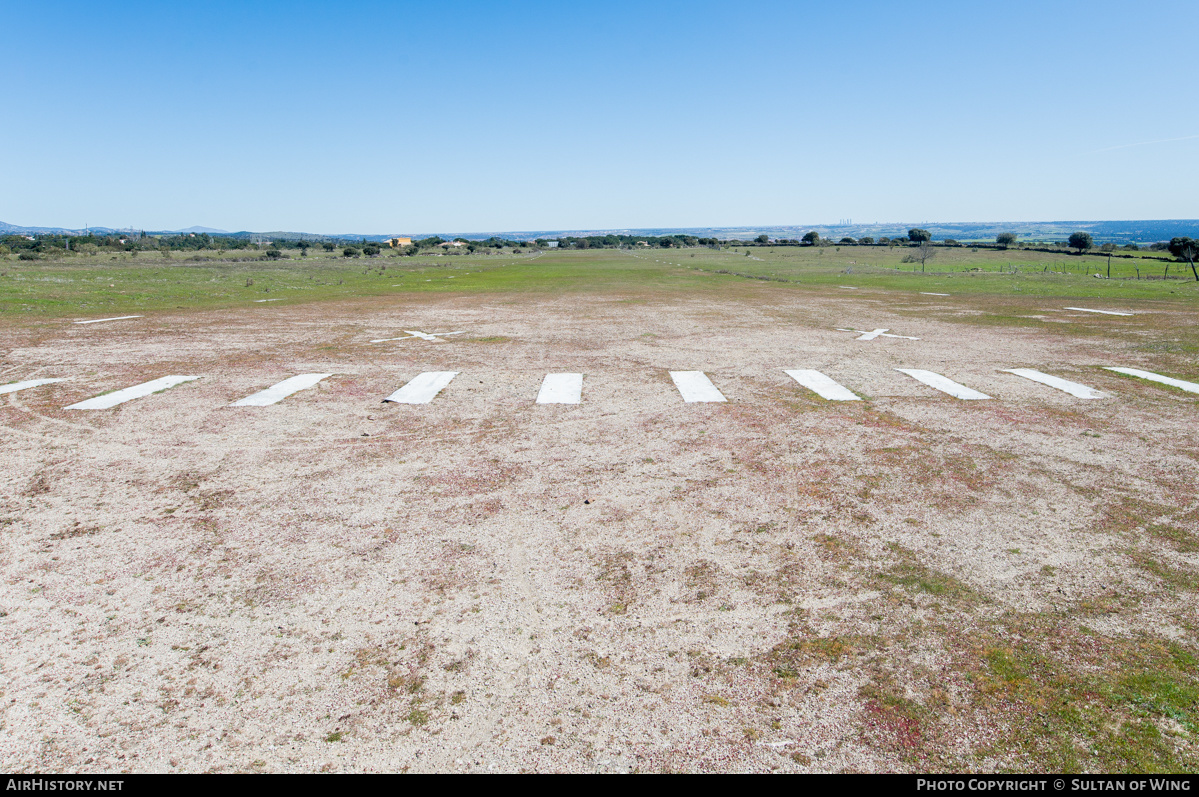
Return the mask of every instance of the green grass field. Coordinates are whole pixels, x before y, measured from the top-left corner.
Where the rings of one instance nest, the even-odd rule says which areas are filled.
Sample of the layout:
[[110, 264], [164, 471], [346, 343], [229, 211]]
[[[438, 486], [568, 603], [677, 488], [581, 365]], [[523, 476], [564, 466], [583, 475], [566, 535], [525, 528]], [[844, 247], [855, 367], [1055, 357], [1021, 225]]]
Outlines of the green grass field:
[[[290, 303], [420, 292], [711, 292], [725, 293], [756, 278], [774, 281], [780, 289], [800, 291], [845, 286], [893, 291], [1052, 297], [1066, 299], [1187, 301], [1199, 297], [1199, 288], [1184, 263], [1169, 263], [1161, 258], [1112, 259], [1112, 279], [1106, 279], [1107, 257], [1100, 255], [1078, 256], [1020, 250], [939, 249], [922, 273], [920, 263], [902, 263], [910, 248], [830, 246], [810, 248], [666, 249], [567, 251], [524, 254], [357, 258], [315, 256], [274, 261], [241, 259], [221, 260], [74, 256], [58, 260], [18, 261], [11, 255], [0, 262], [0, 314], [10, 317], [51, 317], [177, 309], [211, 309], [233, 307], [258, 299], [275, 299]], [[1168, 264], [1171, 279], [1162, 279]]]

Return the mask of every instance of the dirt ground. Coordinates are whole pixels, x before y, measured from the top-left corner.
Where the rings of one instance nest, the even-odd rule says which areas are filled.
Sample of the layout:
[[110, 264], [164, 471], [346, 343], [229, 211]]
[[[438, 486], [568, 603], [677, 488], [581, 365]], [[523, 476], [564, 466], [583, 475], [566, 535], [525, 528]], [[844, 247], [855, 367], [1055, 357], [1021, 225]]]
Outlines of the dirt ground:
[[[845, 771], [1179, 767], [1196, 763], [1195, 708], [1135, 700], [1130, 675], [1160, 676], [1196, 649], [1197, 396], [1100, 370], [1097, 365], [1167, 368], [1169, 334], [1153, 313], [1092, 319], [1031, 299], [1027, 311], [1053, 320], [1042, 329], [963, 322], [987, 309], [950, 298], [780, 294], [764, 282], [725, 300], [599, 296], [384, 299], [169, 315], [85, 326], [50, 320], [5, 329], [0, 381], [69, 376], [69, 381], [0, 396], [0, 640], [0, 769], [84, 771]], [[72, 402], [173, 373], [203, 378], [109, 411], [64, 411]], [[333, 372], [321, 385], [266, 408], [228, 408], [229, 402], [303, 372]], [[461, 374], [428, 406], [380, 403], [418, 372], [444, 370]], [[533, 403], [546, 372], [584, 372], [583, 404], [552, 407]], [[791, 381], [782, 368], [818, 368], [867, 400], [828, 403]], [[728, 404], [683, 404], [667, 371], [705, 370]], [[956, 401], [893, 370], [897, 367], [930, 369], [994, 397], [987, 401]], [[998, 369], [1032, 367], [1103, 390], [1110, 398], [1084, 401]], [[409, 330], [466, 332], [443, 341], [368, 342]], [[834, 327], [882, 328], [921, 339], [858, 340]]]

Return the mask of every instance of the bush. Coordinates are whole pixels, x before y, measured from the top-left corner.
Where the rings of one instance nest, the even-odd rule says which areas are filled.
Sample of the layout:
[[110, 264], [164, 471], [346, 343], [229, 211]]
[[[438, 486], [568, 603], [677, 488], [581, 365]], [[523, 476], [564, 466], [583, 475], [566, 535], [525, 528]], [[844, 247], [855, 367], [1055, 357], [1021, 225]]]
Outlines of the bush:
[[343, 250], [343, 256], [346, 258], [350, 258], [358, 256], [361, 253], [356, 248], [350, 247], [345, 247]]
[[373, 245], [368, 245], [363, 247], [363, 254], [369, 257], [373, 257], [380, 254], [380, 247]]
[[22, 252], [18, 255], [18, 259], [22, 261], [32, 261], [40, 259], [40, 256], [35, 253], [31, 252]]
[[281, 258], [282, 254], [281, 250], [272, 248], [266, 251], [266, 255], [269, 259], [276, 260]]

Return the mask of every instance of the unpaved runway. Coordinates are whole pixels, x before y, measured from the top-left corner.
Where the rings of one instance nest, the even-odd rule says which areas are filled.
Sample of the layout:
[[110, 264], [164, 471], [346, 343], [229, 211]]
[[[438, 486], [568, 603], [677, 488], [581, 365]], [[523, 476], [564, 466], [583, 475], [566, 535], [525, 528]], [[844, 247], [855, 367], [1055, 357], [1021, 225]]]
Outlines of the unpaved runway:
[[[1000, 742], [1011, 717], [987, 704], [970, 674], [973, 644], [1015, 617], [1049, 618], [1066, 638], [1085, 633], [1192, 640], [1195, 591], [1169, 588], [1137, 556], [1192, 573], [1197, 554], [1145, 531], [1162, 525], [1191, 535], [1198, 505], [1194, 473], [1198, 406], [1181, 391], [1104, 371], [1102, 365], [1163, 368], [1126, 338], [975, 326], [897, 314], [860, 291], [830, 298], [657, 302], [651, 299], [486, 297], [255, 307], [79, 327], [67, 320], [10, 330], [0, 381], [71, 378], [0, 396], [0, 612], [0, 767], [12, 771], [844, 770], [1036, 767]], [[67, 405], [170, 373], [202, 377], [103, 411], [69, 412]], [[333, 375], [272, 405], [231, 409], [226, 405], [296, 375]], [[426, 404], [382, 403], [405, 384], [426, 372], [458, 373]], [[546, 374], [586, 375], [581, 403], [536, 403]], [[684, 403], [669, 372], [703, 372], [728, 403]], [[784, 369], [816, 370], [863, 401], [827, 401], [794, 381]], [[1000, 369], [1028, 368], [1095, 388], [1108, 397], [1087, 401]], [[962, 402], [894, 369], [926, 369], [992, 398]], [[888, 329], [897, 336], [861, 340], [836, 329]], [[462, 330], [439, 341], [407, 336], [405, 330]]]

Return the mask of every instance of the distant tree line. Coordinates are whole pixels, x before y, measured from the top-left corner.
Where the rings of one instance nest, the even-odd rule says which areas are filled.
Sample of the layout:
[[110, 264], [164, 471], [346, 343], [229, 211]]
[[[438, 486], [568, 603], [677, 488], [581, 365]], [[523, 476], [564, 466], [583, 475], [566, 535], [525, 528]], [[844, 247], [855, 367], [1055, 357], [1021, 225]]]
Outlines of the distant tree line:
[[[437, 235], [415, 240], [410, 245], [390, 251], [396, 255], [414, 256], [433, 251], [458, 254], [548, 249], [555, 240], [559, 249], [614, 249], [707, 247], [712, 248], [746, 247], [901, 246], [918, 252], [904, 256], [910, 262], [924, 263], [933, 256], [931, 247], [991, 247], [1003, 249], [1014, 247], [1038, 251], [1059, 251], [1066, 246], [1080, 254], [1096, 249], [1107, 254], [1141, 250], [1136, 244], [1104, 243], [1096, 247], [1091, 233], [1075, 232], [1060, 244], [1022, 242], [1014, 232], [1000, 232], [993, 243], [961, 243], [951, 238], [933, 242], [929, 229], [910, 228], [906, 235], [827, 239], [814, 230], [797, 239], [773, 239], [762, 233], [751, 240], [727, 239], [681, 234], [654, 236], [615, 234], [587, 236], [563, 236], [556, 239], [517, 240], [494, 236], [479, 241], [460, 237], [449, 241]], [[324, 238], [279, 239], [267, 242], [256, 241], [245, 235], [215, 235], [207, 233], [160, 235], [133, 232], [81, 235], [41, 234], [31, 236], [16, 234], [0, 236], [0, 255], [17, 253], [21, 259], [33, 260], [73, 253], [123, 252], [132, 254], [158, 252], [167, 257], [173, 252], [244, 250], [265, 250], [261, 256], [273, 260], [287, 256], [287, 250], [297, 250], [305, 258], [313, 247], [329, 256], [356, 257], [376, 257], [390, 249], [377, 241]], [[1199, 268], [1195, 264], [1197, 243], [1188, 237], [1175, 237], [1169, 242], [1156, 242], [1144, 248], [1157, 252], [1169, 252], [1177, 260], [1187, 262], [1199, 280]]]

